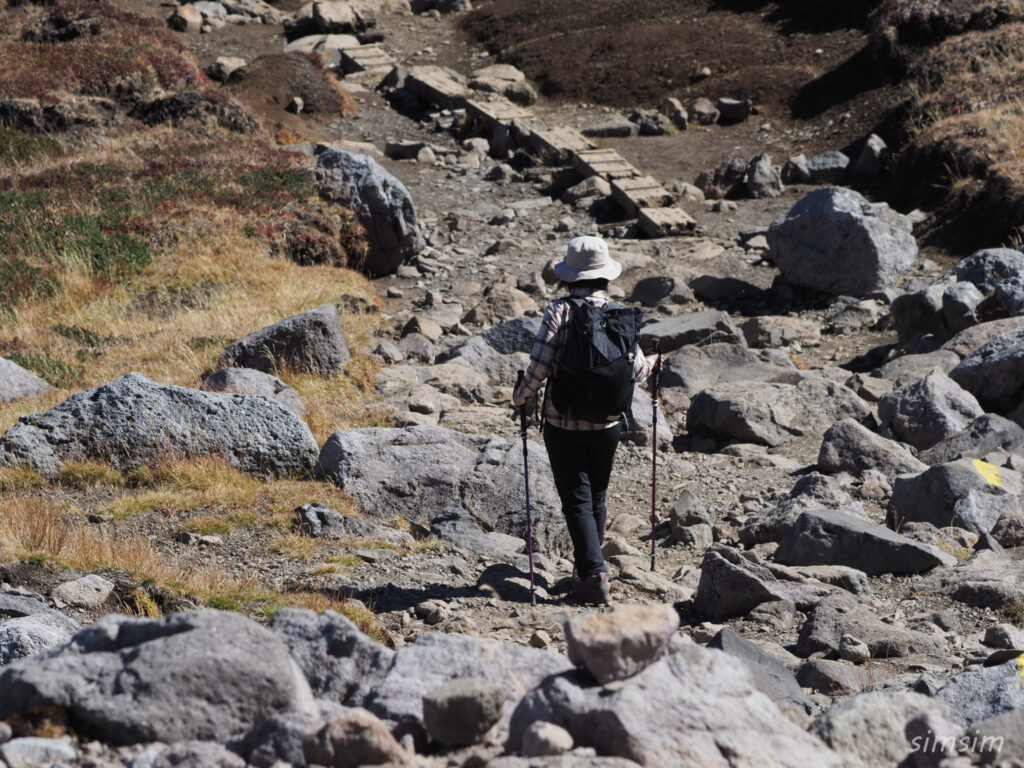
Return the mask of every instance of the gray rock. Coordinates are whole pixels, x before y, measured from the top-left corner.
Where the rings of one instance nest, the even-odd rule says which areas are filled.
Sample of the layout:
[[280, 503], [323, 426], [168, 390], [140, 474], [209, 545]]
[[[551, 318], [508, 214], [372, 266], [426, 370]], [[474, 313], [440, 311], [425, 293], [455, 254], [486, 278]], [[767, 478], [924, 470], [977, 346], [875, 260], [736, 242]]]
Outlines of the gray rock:
[[1006, 248], [981, 249], [961, 260], [947, 274], [956, 280], [973, 283], [983, 295], [994, 291], [1001, 282], [1024, 271], [1024, 253], [1018, 250]]
[[827, 476], [819, 474], [811, 474], [801, 477], [775, 507], [759, 514], [740, 528], [740, 541], [747, 546], [772, 541], [779, 541], [792, 527], [802, 512], [821, 508], [842, 510], [847, 513], [860, 515], [866, 518], [866, 514], [861, 504], [857, 502], [832, 479]]
[[980, 723], [1009, 711], [1024, 709], [1024, 687], [1021, 683], [1019, 659], [1013, 659], [996, 666], [969, 669], [954, 676], [937, 691], [935, 699], [947, 706], [953, 722], [966, 727]]
[[446, 509], [430, 520], [431, 532], [440, 538], [451, 543], [465, 548], [487, 559], [508, 562], [516, 560], [526, 547], [526, 543], [524, 539], [497, 532], [485, 532], [468, 511], [461, 507], [453, 506]]
[[623, 605], [606, 614], [585, 614], [572, 617], [564, 626], [569, 660], [587, 671], [601, 684], [628, 678], [638, 673], [659, 659], [666, 651], [679, 625], [679, 617], [672, 605]]
[[1001, 610], [1024, 601], [1024, 563], [991, 550], [981, 550], [955, 568], [936, 572], [927, 577], [924, 587], [935, 591], [966, 605]]
[[978, 323], [976, 309], [985, 297], [971, 282], [957, 282], [946, 288], [942, 295], [942, 316], [946, 326], [953, 334]]
[[326, 375], [339, 371], [351, 358], [340, 323], [336, 307], [329, 303], [282, 320], [248, 335], [228, 346], [221, 355], [219, 365], [227, 367], [250, 368], [267, 373], [286, 367]]
[[821, 328], [817, 321], [771, 315], [752, 318], [742, 323], [740, 327], [750, 347], [759, 348], [771, 348], [788, 347], [795, 344], [810, 346], [818, 346], [821, 340]]
[[239, 57], [223, 56], [218, 56], [214, 63], [208, 66], [205, 71], [210, 78], [218, 82], [225, 83], [241, 80], [246, 73], [247, 60]]
[[905, 385], [879, 400], [878, 411], [882, 434], [905, 442], [920, 450], [928, 449], [940, 441], [962, 431], [975, 419], [983, 415], [984, 411], [974, 396], [964, 390], [941, 371], [935, 370], [919, 381]]
[[97, 388], [80, 392], [47, 412], [23, 417], [0, 438], [0, 465], [29, 467], [50, 476], [65, 463], [97, 459], [109, 462], [120, 470], [130, 470], [148, 463], [175, 458], [210, 456], [224, 459], [230, 465], [248, 473], [270, 477], [287, 477], [310, 471], [316, 462], [317, 445], [308, 426], [283, 406], [260, 397], [214, 393], [157, 384], [137, 373], [129, 373]]
[[72, 763], [77, 762], [77, 753], [68, 739], [29, 737], [15, 738], [0, 745], [0, 760], [8, 768], [40, 768], [60, 763]]
[[861, 667], [845, 662], [826, 659], [813, 659], [802, 664], [797, 671], [796, 677], [801, 687], [832, 696], [842, 696], [856, 693], [868, 685], [871, 679], [868, 671]]
[[953, 370], [959, 362], [955, 354], [947, 350], [940, 349], [927, 353], [903, 355], [884, 364], [874, 371], [874, 375], [891, 381], [895, 387], [902, 387], [919, 381], [933, 371], [948, 373]]
[[703, 390], [693, 398], [687, 417], [687, 427], [691, 432], [764, 445], [777, 446], [794, 438], [822, 436], [833, 422], [847, 417], [862, 423], [873, 418], [868, 406], [845, 386], [825, 379], [808, 377], [795, 384], [768, 383], [754, 388], [744, 382], [716, 384]]
[[252, 395], [262, 395], [278, 402], [286, 407], [301, 419], [307, 419], [308, 413], [298, 392], [273, 375], [250, 368], [228, 368], [217, 371], [205, 377], [201, 386], [201, 390]]
[[711, 342], [722, 342], [746, 346], [742, 333], [734, 326], [728, 313], [717, 310], [704, 310], [661, 320], [643, 327], [638, 339], [645, 347], [658, 338], [661, 342], [661, 352], [666, 354], [691, 344], [705, 344]]
[[[399, 513], [424, 524], [459, 498], [466, 509], [492, 529], [515, 536], [523, 534], [523, 460], [521, 443], [461, 433], [437, 427], [413, 427], [405, 429], [371, 428], [334, 433], [327, 439], [316, 468], [316, 476], [336, 483], [359, 501], [362, 511], [387, 518]], [[567, 536], [545, 451], [533, 444], [529, 456], [535, 546], [542, 552], [567, 551]], [[392, 471], [397, 462], [403, 468], [400, 478]]]
[[939, 566], [954, 566], [957, 562], [956, 558], [934, 546], [918, 542], [896, 533], [885, 527], [858, 516], [825, 509], [801, 513], [791, 531], [784, 537], [774, 555], [775, 561], [789, 565], [844, 565], [855, 568], [871, 576], [885, 573], [906, 574], [923, 572]]
[[129, 768], [246, 768], [245, 760], [222, 745], [211, 741], [194, 740], [170, 744], [156, 743], [148, 745], [134, 754], [129, 763]]
[[882, 473], [891, 481], [899, 474], [924, 472], [928, 466], [918, 459], [903, 445], [875, 434], [853, 419], [843, 419], [833, 424], [825, 433], [818, 457], [818, 469], [825, 474], [848, 472], [855, 475], [861, 475], [868, 470], [876, 470]]
[[583, 136], [598, 138], [621, 137], [629, 137], [638, 135], [640, 130], [639, 126], [622, 115], [614, 115], [596, 124], [587, 126], [581, 129]]
[[567, 671], [572, 668], [568, 660], [559, 654], [504, 643], [491, 639], [476, 638], [455, 634], [429, 634], [418, 637], [414, 643], [398, 650], [386, 677], [374, 687], [364, 704], [366, 708], [387, 722], [396, 736], [411, 735], [418, 744], [425, 743], [426, 734], [423, 719], [423, 697], [443, 683], [462, 678], [482, 679], [498, 684], [503, 691], [505, 704], [509, 706], [519, 699], [523, 691], [536, 687], [545, 677]]
[[672, 443], [674, 438], [671, 428], [663, 413], [660, 401], [656, 401], [652, 406], [650, 393], [639, 386], [634, 388], [631, 409], [631, 417], [627, 422], [621, 434], [622, 441], [641, 446], [650, 446], [653, 436], [654, 408], [657, 407], [657, 439], [659, 450], [671, 450]]
[[327, 199], [351, 205], [366, 230], [370, 244], [370, 251], [365, 267], [373, 276], [393, 273], [401, 263], [424, 248], [424, 241], [417, 219], [416, 209], [405, 186], [369, 156], [350, 153], [338, 150], [329, 150], [318, 157], [316, 172], [321, 195]]
[[954, 525], [981, 534], [990, 531], [1002, 513], [1019, 508], [1019, 496], [1021, 489], [1021, 477], [1017, 472], [985, 463], [978, 459], [961, 459], [935, 466], [918, 475], [897, 478], [893, 484], [893, 493], [890, 501], [891, 519], [897, 523], [896, 528], [904, 522], [929, 522], [939, 527]]
[[807, 159], [807, 167], [810, 173], [812, 183], [824, 185], [838, 185], [843, 183], [847, 176], [847, 171], [850, 161], [846, 155], [837, 151], [827, 151]]
[[277, 713], [289, 711], [316, 711], [310, 688], [283, 646], [269, 631], [241, 615], [212, 611], [180, 613], [161, 620], [142, 620], [110, 615], [78, 633], [70, 643], [0, 668], [0, 719], [43, 706], [66, 709], [78, 732], [116, 745], [158, 740], [168, 742], [196, 739], [226, 740]]
[[716, 620], [745, 615], [762, 603], [784, 600], [791, 600], [799, 606], [810, 606], [834, 590], [823, 585], [816, 585], [805, 580], [792, 570], [775, 564], [759, 564], [747, 559], [735, 549], [717, 542], [707, 549], [702, 562], [700, 579], [694, 598], [694, 607], [700, 615]]
[[52, 391], [53, 387], [45, 380], [8, 359], [0, 357], [0, 403], [8, 403], [22, 397], [35, 397]]
[[670, 275], [657, 275], [643, 278], [635, 284], [629, 300], [647, 307], [653, 307], [662, 303], [683, 304], [694, 301], [693, 292], [685, 282]]
[[1021, 403], [1024, 385], [1024, 328], [1018, 328], [997, 336], [969, 354], [949, 373], [950, 377], [966, 390], [975, 396], [986, 410], [1006, 414]]
[[871, 595], [871, 590], [867, 576], [863, 571], [845, 566], [833, 565], [818, 565], [814, 566], [802, 566], [793, 569], [802, 576], [820, 581], [840, 588], [860, 597], [867, 597]]
[[947, 437], [919, 454], [920, 460], [930, 465], [947, 463], [962, 458], [981, 458], [991, 453], [1001, 451], [1012, 453], [1024, 453], [1024, 429], [1014, 422], [994, 414], [985, 414], [975, 419], [963, 430]]
[[27, 596], [11, 594], [7, 592], [0, 591], [0, 621], [9, 618], [13, 618], [51, 612], [52, 609], [40, 600]]
[[536, 721], [527, 728], [523, 735], [521, 751], [525, 757], [557, 756], [569, 751], [573, 748], [574, 744], [571, 734], [563, 728], [554, 724], [541, 721]]
[[790, 705], [809, 712], [813, 706], [802, 690], [794, 675], [785, 664], [763, 650], [759, 646], [726, 627], [721, 630], [706, 646], [721, 651], [742, 661], [751, 673], [754, 684], [758, 690], [779, 705]]
[[839, 764], [830, 751], [785, 718], [771, 701], [757, 690], [743, 662], [719, 652], [686, 644], [613, 690], [589, 685], [580, 672], [551, 677], [524, 697], [513, 714], [507, 747], [516, 752], [528, 726], [538, 720], [555, 723], [569, 731], [578, 746], [592, 746], [599, 754], [624, 757], [647, 767], [704, 768], [715, 766], [737, 768], [756, 765], [791, 766], [833, 766]]
[[637, 124], [640, 136], [657, 136], [665, 134], [670, 119], [656, 109], [637, 109], [629, 112], [628, 119], [632, 122]]
[[323, 721], [317, 716], [308, 712], [289, 712], [272, 716], [259, 724], [245, 735], [239, 746], [239, 752], [254, 768], [272, 768], [279, 761], [292, 765], [301, 765], [305, 764], [304, 741], [322, 727]]
[[839, 754], [848, 768], [872, 768], [876, 766], [901, 764], [911, 751], [905, 732], [906, 725], [914, 717], [924, 713], [945, 716], [945, 706], [921, 694], [907, 691], [893, 692], [863, 692], [845, 701], [837, 702], [813, 722], [809, 730]]
[[950, 333], [943, 310], [945, 291], [951, 284], [950, 279], [941, 279], [921, 290], [906, 293], [895, 298], [891, 305], [891, 311], [900, 343], [905, 344], [915, 337], [926, 335], [932, 335], [945, 339]]
[[881, 172], [890, 153], [886, 142], [880, 137], [875, 134], [871, 134], [866, 141], [850, 168], [853, 174], [862, 177], [872, 177], [877, 175]]
[[115, 587], [113, 583], [97, 574], [88, 574], [78, 579], [61, 584], [53, 589], [52, 595], [55, 605], [59, 608], [69, 607], [89, 609], [96, 609], [105, 603]]
[[724, 162], [712, 172], [703, 172], [695, 181], [695, 186], [701, 190], [707, 200], [720, 200], [735, 195], [745, 189], [744, 184], [747, 168], [747, 164], [740, 158], [735, 157]]
[[909, 220], [883, 203], [872, 204], [853, 190], [830, 187], [809, 192], [787, 212], [775, 218], [767, 234], [771, 258], [780, 270], [784, 279], [791, 284], [833, 295], [848, 295], [861, 297], [891, 285], [916, 258], [918, 251]]
[[866, 607], [857, 603], [847, 595], [839, 592], [837, 596], [821, 600], [811, 610], [807, 620], [801, 628], [796, 646], [796, 654], [806, 657], [818, 651], [838, 652], [843, 635], [852, 635], [866, 642], [873, 658], [884, 658], [903, 657], [915, 654], [943, 655], [946, 645], [930, 635], [885, 623]]
[[700, 125], [712, 125], [716, 123], [720, 117], [720, 113], [713, 103], [707, 98], [700, 97], [691, 102], [687, 107], [687, 111], [690, 119], [695, 121]]
[[787, 184], [808, 184], [813, 183], [813, 181], [807, 158], [803, 153], [789, 158], [782, 168], [781, 177], [782, 181]]
[[314, 735], [305, 742], [305, 763], [327, 766], [331, 768], [357, 768], [368, 765], [409, 765], [410, 756], [378, 718], [365, 710], [351, 709], [331, 719]]
[[761, 154], [752, 159], [746, 168], [746, 189], [750, 197], [757, 199], [778, 197], [783, 192], [783, 184], [780, 173], [772, 165], [770, 156], [766, 154]]
[[1024, 516], [1018, 511], [1005, 512], [1000, 516], [992, 530], [991, 534], [1002, 547], [1009, 548], [1024, 546]]
[[718, 122], [724, 125], [738, 123], [744, 121], [750, 116], [753, 104], [750, 99], [741, 100], [721, 97], [717, 99], [716, 107], [719, 112], [719, 117]]
[[1024, 326], [1024, 316], [1015, 318], [1004, 318], [981, 323], [959, 332], [943, 344], [943, 349], [954, 352], [961, 359], [1001, 334]]
[[1015, 275], [997, 284], [995, 291], [995, 298], [998, 303], [1010, 317], [1024, 315], [1024, 279], [1019, 275]]
[[689, 344], [664, 357], [661, 387], [680, 387], [691, 397], [707, 387], [724, 382], [751, 382], [796, 384], [807, 375], [794, 367], [781, 365], [765, 359], [763, 355], [735, 343], [712, 343], [701, 346]]
[[913, 717], [907, 721], [904, 733], [912, 749], [914, 768], [960, 768], [960, 762], [945, 762], [949, 760], [957, 760], [959, 753], [957, 747], [958, 741], [963, 734], [963, 728], [951, 722], [947, 716], [931, 711], [927, 711]]
[[397, 547], [409, 547], [415, 542], [410, 534], [392, 527], [379, 525], [366, 520], [347, 515], [343, 515], [325, 504], [315, 502], [298, 507], [293, 513], [295, 517], [293, 524], [298, 530], [314, 538], [358, 538], [382, 541]]
[[467, 678], [461, 678], [444, 683], [428, 692], [423, 698], [423, 718], [429, 740], [447, 746], [467, 746], [481, 742], [489, 730], [502, 718], [505, 695], [500, 685], [487, 680]]
[[540, 758], [536, 757], [523, 757], [505, 756], [496, 758], [487, 763], [487, 768], [637, 768], [638, 763], [623, 758], [590, 756], [585, 752], [578, 753], [574, 752], [557, 756]]
[[683, 531], [695, 525], [704, 525], [711, 526], [712, 520], [705, 506], [693, 492], [687, 489], [683, 491], [672, 508], [669, 515], [669, 522], [674, 537], [679, 541], [684, 536]]
[[5, 665], [52, 647], [64, 644], [81, 628], [78, 622], [55, 611], [48, 610], [31, 615], [13, 618], [0, 622], [0, 665]]
[[317, 614], [310, 610], [287, 608], [277, 611], [267, 627], [288, 649], [295, 662], [306, 677], [315, 696], [350, 706], [359, 706], [372, 687], [384, 677], [394, 657], [393, 651], [366, 636], [348, 619], [333, 611]]
[[535, 338], [540, 329], [541, 322], [539, 317], [520, 317], [502, 322], [482, 332], [481, 336], [486, 343], [500, 354], [507, 355], [518, 353], [531, 354]]
[[984, 764], [1014, 760], [1018, 762], [1024, 759], [1024, 710], [1014, 709], [974, 724], [968, 729], [967, 738], [973, 747], [972, 751], [983, 755]]

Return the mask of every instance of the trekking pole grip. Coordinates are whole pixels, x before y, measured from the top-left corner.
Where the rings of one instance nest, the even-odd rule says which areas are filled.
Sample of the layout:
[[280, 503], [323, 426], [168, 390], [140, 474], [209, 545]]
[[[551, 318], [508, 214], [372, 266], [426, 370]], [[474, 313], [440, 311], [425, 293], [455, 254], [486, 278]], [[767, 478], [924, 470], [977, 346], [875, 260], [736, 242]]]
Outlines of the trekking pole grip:
[[525, 374], [524, 370], [521, 369], [517, 371], [516, 383], [513, 393], [513, 407], [518, 409], [520, 413], [521, 429], [524, 436], [525, 436], [527, 428], [527, 417], [525, 404], [518, 407], [514, 405], [515, 392], [520, 387], [524, 380]]

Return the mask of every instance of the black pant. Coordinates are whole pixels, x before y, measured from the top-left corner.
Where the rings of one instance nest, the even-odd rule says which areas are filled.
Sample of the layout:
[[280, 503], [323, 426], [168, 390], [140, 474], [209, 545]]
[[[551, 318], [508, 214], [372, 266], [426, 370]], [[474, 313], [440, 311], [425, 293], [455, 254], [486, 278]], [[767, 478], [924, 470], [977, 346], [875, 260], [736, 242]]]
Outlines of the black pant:
[[621, 432], [621, 424], [612, 428], [592, 431], [565, 430], [544, 423], [544, 439], [556, 487], [562, 503], [562, 509], [574, 548], [574, 563], [580, 577], [584, 578], [607, 570], [601, 551], [606, 518], [606, 494], [614, 459]]

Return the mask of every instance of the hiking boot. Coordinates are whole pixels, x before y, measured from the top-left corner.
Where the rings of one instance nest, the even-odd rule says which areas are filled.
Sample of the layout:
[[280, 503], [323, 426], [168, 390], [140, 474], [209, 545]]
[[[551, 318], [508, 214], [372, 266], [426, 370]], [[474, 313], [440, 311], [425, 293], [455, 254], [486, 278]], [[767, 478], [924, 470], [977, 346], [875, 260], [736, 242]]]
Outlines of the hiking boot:
[[570, 595], [584, 603], [598, 605], [606, 605], [610, 603], [608, 576], [607, 572], [601, 572], [582, 579], [573, 589]]

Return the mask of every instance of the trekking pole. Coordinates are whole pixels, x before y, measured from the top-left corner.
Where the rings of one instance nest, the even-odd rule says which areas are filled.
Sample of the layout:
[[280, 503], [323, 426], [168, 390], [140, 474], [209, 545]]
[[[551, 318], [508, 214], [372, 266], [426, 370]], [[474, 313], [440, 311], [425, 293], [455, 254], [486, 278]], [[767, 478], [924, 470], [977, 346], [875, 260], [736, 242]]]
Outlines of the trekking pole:
[[657, 525], [656, 500], [657, 476], [657, 452], [658, 448], [657, 435], [658, 413], [658, 394], [662, 362], [660, 351], [660, 341], [655, 340], [653, 352], [658, 356], [652, 373], [653, 378], [651, 391], [652, 411], [652, 467], [651, 500], [651, 569], [653, 573], [656, 568], [656, 544], [655, 537]]
[[[532, 521], [530, 505], [529, 478], [528, 464], [527, 419], [526, 404], [520, 407], [520, 424], [523, 449], [525, 497], [526, 521], [526, 530], [530, 575], [531, 605], [536, 605], [535, 583], [533, 549], [532, 526]], [[525, 372], [520, 369], [517, 373], [516, 388], [517, 390], [523, 381]]]

